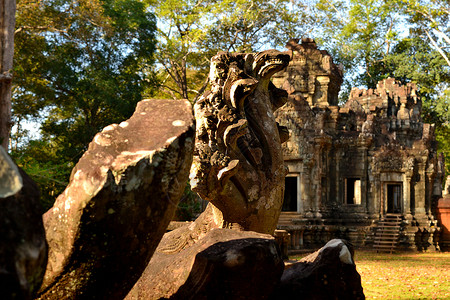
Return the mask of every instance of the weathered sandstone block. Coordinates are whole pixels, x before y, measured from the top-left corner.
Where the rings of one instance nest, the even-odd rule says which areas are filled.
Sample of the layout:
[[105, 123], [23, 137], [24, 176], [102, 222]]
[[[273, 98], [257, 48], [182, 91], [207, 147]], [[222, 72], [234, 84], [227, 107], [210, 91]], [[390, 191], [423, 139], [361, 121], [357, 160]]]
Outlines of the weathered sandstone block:
[[353, 248], [347, 243], [339, 239], [333, 239], [320, 249], [314, 253], [306, 257], [283, 272], [280, 283], [271, 299], [354, 299], [365, 299], [361, 282], [361, 277], [357, 271], [353, 256]]
[[5, 198], [15, 194], [22, 188], [22, 179], [20, 175], [17, 167], [8, 155], [2, 146], [0, 146], [0, 198]]
[[15, 165], [0, 145], [0, 299], [32, 299], [42, 282], [47, 262], [47, 247], [42, 219], [39, 190], [34, 182], [21, 170]]
[[[174, 299], [267, 299], [278, 282], [283, 270], [284, 266], [279, 249], [271, 236], [252, 232], [243, 232], [227, 229], [212, 229], [205, 236], [192, 246], [179, 251], [163, 241], [159, 246], [143, 275], [129, 294], [126, 299], [158, 299], [162, 297]], [[168, 234], [177, 235], [177, 229]]]
[[44, 216], [44, 220], [49, 246], [49, 262], [40, 296], [46, 299], [123, 299], [140, 275], [149, 261], [174, 213], [177, 204], [186, 184], [191, 163], [195, 132], [190, 102], [184, 101], [162, 100], [145, 100], [139, 103], [133, 116], [128, 120], [118, 125], [111, 125], [95, 136], [88, 149], [73, 170], [69, 184], [63, 194], [59, 196], [54, 205]]

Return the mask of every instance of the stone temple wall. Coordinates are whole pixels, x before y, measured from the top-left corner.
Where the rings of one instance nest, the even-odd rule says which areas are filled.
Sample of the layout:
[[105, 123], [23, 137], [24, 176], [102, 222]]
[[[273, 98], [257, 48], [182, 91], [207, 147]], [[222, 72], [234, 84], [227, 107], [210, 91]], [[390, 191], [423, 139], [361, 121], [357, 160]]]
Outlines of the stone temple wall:
[[394, 79], [389, 78], [379, 82], [376, 89], [352, 89], [349, 99], [343, 107], [338, 107], [338, 95], [342, 81], [342, 70], [334, 64], [330, 55], [325, 51], [319, 50], [312, 39], [304, 39], [300, 45], [297, 40], [291, 40], [287, 46], [291, 53], [292, 60], [288, 68], [274, 76], [273, 83], [289, 92], [289, 102], [276, 113], [278, 123], [289, 128], [290, 138], [283, 146], [283, 153], [289, 173], [286, 179], [285, 201], [278, 228], [291, 232], [291, 248], [308, 248], [334, 237], [347, 238], [358, 246], [371, 246], [377, 225], [387, 214], [401, 215], [402, 225], [398, 247], [405, 249], [438, 249], [439, 225], [435, 219], [434, 208], [435, 201], [441, 196], [440, 188], [444, 174], [442, 158], [438, 157], [433, 125], [424, 123], [421, 119], [421, 102], [414, 84], [403, 85]]

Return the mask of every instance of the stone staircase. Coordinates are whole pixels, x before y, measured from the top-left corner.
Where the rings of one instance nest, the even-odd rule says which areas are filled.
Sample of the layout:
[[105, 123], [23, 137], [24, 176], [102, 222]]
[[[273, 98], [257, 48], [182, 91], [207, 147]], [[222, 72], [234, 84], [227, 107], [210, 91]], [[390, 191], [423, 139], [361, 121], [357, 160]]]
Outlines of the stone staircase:
[[293, 221], [294, 219], [298, 219], [300, 215], [296, 212], [284, 212], [284, 211], [280, 214], [278, 222], [278, 226], [288, 226], [293, 225]]
[[402, 218], [401, 214], [386, 214], [382, 220], [378, 222], [375, 235], [374, 244], [374, 248], [379, 252], [389, 252], [391, 253], [396, 250], [398, 244], [398, 240], [400, 233]]

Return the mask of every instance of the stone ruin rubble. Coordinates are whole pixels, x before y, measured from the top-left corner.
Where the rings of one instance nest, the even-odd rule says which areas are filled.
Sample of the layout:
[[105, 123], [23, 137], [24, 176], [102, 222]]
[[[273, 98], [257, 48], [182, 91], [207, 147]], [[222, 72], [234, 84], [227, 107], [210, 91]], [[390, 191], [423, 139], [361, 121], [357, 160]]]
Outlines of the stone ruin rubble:
[[[274, 76], [273, 83], [278, 87], [286, 89], [289, 94], [288, 103], [276, 112], [278, 122], [289, 129], [290, 138], [283, 146], [284, 161], [290, 170], [286, 178], [285, 198], [278, 228], [290, 232], [290, 249], [314, 248], [334, 237], [346, 238], [357, 246], [378, 247], [382, 250], [384, 243], [397, 249], [438, 250], [440, 233], [435, 214], [435, 202], [440, 196], [444, 172], [442, 156], [438, 157], [433, 125], [424, 123], [421, 118], [421, 101], [414, 84], [403, 85], [391, 78], [380, 81], [375, 89], [352, 89], [348, 100], [343, 107], [338, 107], [338, 94], [342, 78], [342, 70], [334, 64], [330, 55], [325, 51], [319, 50], [312, 39], [303, 39], [300, 45], [298, 40], [292, 40], [286, 45], [292, 56], [291, 64], [283, 71]], [[399, 241], [395, 237], [394, 245], [377, 237], [378, 228], [394, 216], [398, 221]]]

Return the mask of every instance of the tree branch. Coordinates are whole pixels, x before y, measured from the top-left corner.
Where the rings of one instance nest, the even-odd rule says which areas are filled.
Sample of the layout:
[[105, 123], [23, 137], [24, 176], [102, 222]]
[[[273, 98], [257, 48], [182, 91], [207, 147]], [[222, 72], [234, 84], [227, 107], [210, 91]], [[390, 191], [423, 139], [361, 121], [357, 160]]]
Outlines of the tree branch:
[[173, 89], [168, 86], [164, 85], [162, 85], [160, 86], [163, 91], [164, 92], [170, 95], [171, 95], [171, 96], [174, 100], [178, 100], [179, 98], [174, 94], [179, 92]]
[[450, 66], [450, 61], [446, 54], [445, 53], [437, 44], [431, 36], [428, 31], [429, 30], [425, 30], [425, 32], [427, 35], [427, 36], [432, 44], [441, 55], [446, 61], [449, 66]]
[[61, 30], [53, 27], [47, 26], [21, 26], [15, 30], [14, 34], [17, 34], [25, 30], [29, 30], [42, 31], [48, 30], [54, 32], [65, 33], [66, 35], [67, 31], [65, 30]]
[[209, 76], [208, 76], [202, 86], [199, 91], [195, 91], [197, 92], [197, 94], [195, 98], [193, 103], [197, 102], [198, 98], [202, 95], [208, 85], [209, 81]]
[[[431, 27], [448, 43], [449, 45], [450, 43], [450, 38], [441, 30], [437, 27], [439, 23], [438, 22], [437, 20], [432, 17], [430, 13], [425, 12], [418, 9], [407, 9], [411, 12], [415, 12], [421, 15], [425, 18], [428, 19], [431, 23], [435, 23], [437, 25], [436, 28]], [[444, 10], [442, 7], [441, 9], [447, 12], [447, 14], [449, 13], [448, 10]]]

